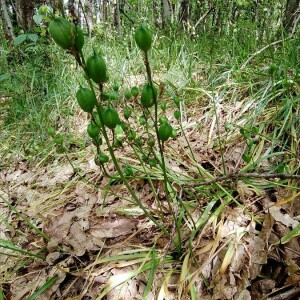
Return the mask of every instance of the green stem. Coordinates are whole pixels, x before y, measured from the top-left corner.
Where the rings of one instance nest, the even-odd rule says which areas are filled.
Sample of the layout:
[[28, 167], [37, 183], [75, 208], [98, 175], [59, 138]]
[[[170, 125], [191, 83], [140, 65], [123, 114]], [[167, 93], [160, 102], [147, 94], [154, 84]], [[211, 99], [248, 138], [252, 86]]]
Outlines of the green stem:
[[220, 133], [219, 118], [217, 111], [216, 104], [214, 100], [213, 98], [213, 104], [216, 118], [217, 130], [217, 134], [220, 150], [222, 163], [224, 176], [225, 175], [227, 174], [226, 169], [226, 167], [224, 157], [223, 149], [221, 141]]
[[64, 154], [67, 159], [68, 162], [71, 166], [73, 170], [74, 174], [77, 174], [77, 170], [70, 159], [66, 151], [68, 150], [64, 147]]
[[149, 181], [150, 186], [152, 190], [156, 201], [160, 211], [160, 217], [162, 218], [163, 222], [165, 218], [163, 212], [163, 208], [161, 202], [159, 200], [158, 195], [152, 181], [152, 179], [149, 175], [145, 168], [145, 166], [144, 162], [140, 158], [134, 146], [132, 145], [131, 149], [132, 148], [135, 154], [138, 158], [143, 169], [147, 180]]
[[[113, 150], [111, 145], [109, 139], [103, 120], [102, 115], [101, 103], [97, 103], [96, 106], [99, 117], [101, 122], [102, 132], [108, 148], [110, 154], [115, 167], [126, 187], [129, 192], [138, 206], [142, 209], [144, 213], [155, 225], [159, 227], [164, 234], [169, 238], [177, 249], [181, 251], [181, 244], [174, 240], [171, 235], [164, 226], [157, 221], [148, 211], [147, 209], [138, 198], [133, 190], [129, 184], [120, 167]], [[81, 58], [80, 65], [83, 69], [87, 75], [89, 85], [96, 98], [96, 94], [94, 88], [94, 87], [88, 75], [85, 65], [84, 57], [82, 51], [80, 52]], [[100, 98], [101, 100], [103, 94], [102, 85], [100, 85], [100, 94], [101, 92]]]
[[154, 120], [154, 124], [159, 150], [161, 158], [161, 166], [163, 173], [164, 179], [164, 183], [166, 195], [166, 199], [171, 213], [176, 225], [176, 227], [178, 238], [179, 249], [178, 249], [180, 253], [182, 252], [181, 241], [181, 231], [180, 226], [176, 220], [176, 216], [174, 211], [171, 205], [169, 192], [168, 191], [168, 182], [170, 186], [169, 179], [168, 179], [166, 167], [165, 162], [163, 147], [163, 142], [160, 140], [158, 132], [158, 104], [156, 94], [154, 88], [151, 74], [151, 70], [148, 57], [148, 52], [146, 51], [144, 52], [145, 56], [144, 62], [145, 64], [148, 81], [152, 90], [152, 94], [154, 102], [154, 107], [155, 113]]

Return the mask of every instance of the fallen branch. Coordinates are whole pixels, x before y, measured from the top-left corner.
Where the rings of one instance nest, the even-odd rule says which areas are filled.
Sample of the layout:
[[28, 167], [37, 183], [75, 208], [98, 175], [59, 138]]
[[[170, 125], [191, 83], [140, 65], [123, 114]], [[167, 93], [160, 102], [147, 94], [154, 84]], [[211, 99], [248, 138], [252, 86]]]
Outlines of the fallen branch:
[[300, 287], [296, 287], [292, 289], [277, 295], [272, 297], [268, 297], [267, 299], [270, 300], [286, 300], [294, 298], [300, 295]]

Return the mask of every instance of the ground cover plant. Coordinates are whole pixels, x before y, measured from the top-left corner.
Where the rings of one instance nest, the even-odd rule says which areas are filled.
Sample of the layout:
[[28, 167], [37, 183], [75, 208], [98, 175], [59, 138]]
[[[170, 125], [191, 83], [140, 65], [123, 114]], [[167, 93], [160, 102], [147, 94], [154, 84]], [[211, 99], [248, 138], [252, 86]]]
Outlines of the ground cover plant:
[[17, 48], [4, 45], [1, 55], [6, 70], [2, 73], [1, 116], [0, 214], [1, 228], [0, 244], [1, 276], [0, 299], [296, 299], [299, 294], [299, 229], [299, 159], [299, 38], [283, 33], [274, 41], [253, 40], [256, 30], [249, 30], [249, 36], [235, 30], [231, 36], [214, 32], [200, 36], [187, 35], [176, 27], [169, 31], [157, 30], [143, 22], [136, 22], [131, 31], [119, 39], [111, 30], [104, 33], [100, 30], [89, 38], [79, 26], [61, 12], [43, 6], [38, 12], [39, 26], [50, 34], [36, 44], [24, 40]]

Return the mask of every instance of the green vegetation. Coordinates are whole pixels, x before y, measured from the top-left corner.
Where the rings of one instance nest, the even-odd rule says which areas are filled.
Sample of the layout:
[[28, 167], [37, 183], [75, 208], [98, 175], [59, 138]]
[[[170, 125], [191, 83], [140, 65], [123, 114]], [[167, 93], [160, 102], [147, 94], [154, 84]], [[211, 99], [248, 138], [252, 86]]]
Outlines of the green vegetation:
[[[1, 93], [0, 176], [2, 180], [0, 198], [0, 222], [3, 233], [0, 237], [1, 268], [0, 273], [0, 300], [9, 295], [19, 299], [57, 298], [57, 288], [63, 300], [71, 296], [114, 299], [137, 294], [144, 299], [196, 299], [215, 295], [216, 299], [228, 299], [245, 294], [259, 298], [254, 284], [264, 278], [276, 283], [270, 293], [279, 293], [283, 286], [296, 286], [299, 268], [296, 255], [299, 231], [300, 159], [299, 151], [300, 131], [300, 93], [299, 38], [280, 27], [274, 32], [268, 29], [259, 36], [258, 24], [245, 19], [229, 30], [213, 30], [201, 33], [194, 28], [184, 29], [178, 23], [160, 30], [135, 22], [134, 31], [127, 28], [120, 37], [111, 30], [94, 29], [92, 37], [57, 11], [55, 19], [51, 8], [44, 6], [39, 9], [39, 38], [33, 42], [27, 33], [13, 45], [3, 42], [1, 46], [2, 69], [0, 75]], [[267, 267], [275, 265], [274, 254], [279, 248], [284, 254], [276, 263], [277, 273]], [[41, 33], [48, 27], [52, 39]], [[228, 286], [236, 288], [235, 292], [225, 293]], [[140, 290], [133, 292], [132, 284], [136, 287], [138, 281]], [[262, 267], [254, 266], [252, 260], [258, 262]]]

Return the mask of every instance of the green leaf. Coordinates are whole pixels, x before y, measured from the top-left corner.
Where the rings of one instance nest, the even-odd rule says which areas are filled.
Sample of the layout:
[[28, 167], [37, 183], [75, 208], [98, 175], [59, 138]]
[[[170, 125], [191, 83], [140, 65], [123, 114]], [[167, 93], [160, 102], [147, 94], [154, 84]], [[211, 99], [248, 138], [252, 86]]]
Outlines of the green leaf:
[[258, 134], [259, 132], [259, 128], [254, 126], [253, 128], [252, 126], [252, 131], [253, 133]]
[[300, 223], [296, 226], [278, 241], [275, 244], [275, 245], [280, 244], [285, 244], [291, 240], [291, 239], [296, 237], [299, 236], [300, 232]]
[[40, 295], [54, 284], [58, 278], [58, 276], [54, 276], [51, 278], [42, 286], [27, 299], [28, 300], [33, 300], [38, 299], [36, 298]]
[[21, 253], [25, 255], [33, 256], [41, 259], [45, 259], [43, 257], [37, 254], [26, 251], [19, 248], [14, 245], [14, 244], [7, 240], [0, 240], [0, 247], [1, 247], [12, 250], [13, 251]]
[[49, 23], [53, 20], [47, 16], [43, 16], [44, 21], [48, 22]]
[[250, 133], [248, 129], [244, 128], [240, 128], [240, 132], [244, 138], [248, 138], [250, 135]]
[[27, 37], [27, 34], [22, 34], [14, 38], [13, 42], [14, 44], [14, 46], [18, 46], [19, 45], [25, 41]]
[[47, 31], [46, 30], [45, 28], [41, 28], [41, 35], [42, 37], [46, 36]]
[[38, 25], [40, 25], [40, 23], [41, 23], [43, 19], [43, 15], [34, 15], [33, 18], [34, 22]]
[[244, 153], [242, 156], [242, 159], [247, 163], [249, 163], [251, 159], [250, 156]]
[[283, 164], [279, 164], [277, 167], [277, 172], [280, 173], [284, 173], [285, 169], [285, 165]]
[[38, 35], [36, 34], [28, 34], [27, 36], [32, 42], [36, 42], [38, 39]]
[[155, 273], [157, 265], [157, 262], [156, 253], [154, 249], [152, 249], [152, 257], [150, 273], [148, 277], [147, 284], [144, 291], [143, 298], [144, 299], [148, 299], [148, 296], [151, 290]]
[[4, 81], [10, 78], [10, 74], [8, 73], [2, 73], [4, 74], [0, 74], [0, 82]]

